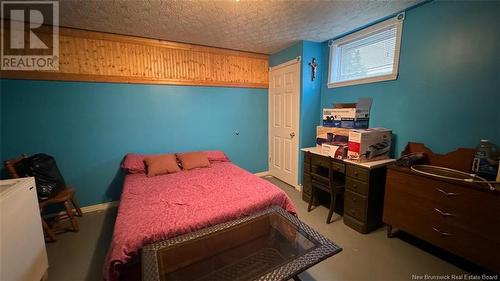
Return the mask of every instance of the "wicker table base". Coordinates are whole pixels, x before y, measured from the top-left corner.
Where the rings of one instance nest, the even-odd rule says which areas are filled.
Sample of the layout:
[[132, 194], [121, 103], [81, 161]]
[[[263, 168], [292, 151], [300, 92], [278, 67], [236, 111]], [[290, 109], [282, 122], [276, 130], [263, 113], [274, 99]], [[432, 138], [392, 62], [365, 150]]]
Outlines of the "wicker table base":
[[142, 279], [146, 281], [153, 280], [186, 280], [206, 281], [215, 280], [219, 281], [276, 280], [300, 280], [297, 275], [312, 266], [331, 256], [340, 252], [341, 248], [305, 224], [279, 207], [274, 207], [253, 215], [155, 243], [144, 247], [142, 254]]

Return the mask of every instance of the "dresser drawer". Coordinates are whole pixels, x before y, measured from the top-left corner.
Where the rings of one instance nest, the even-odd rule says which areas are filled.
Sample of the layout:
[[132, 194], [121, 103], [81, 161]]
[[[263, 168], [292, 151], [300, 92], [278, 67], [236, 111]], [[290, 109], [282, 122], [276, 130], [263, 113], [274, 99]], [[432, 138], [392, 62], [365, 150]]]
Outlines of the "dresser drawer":
[[406, 204], [418, 209], [430, 216], [443, 218], [448, 223], [486, 237], [500, 237], [500, 197], [497, 192], [487, 192], [457, 185], [416, 175], [409, 175], [398, 171], [388, 170], [386, 190], [386, 197], [397, 196], [399, 200], [406, 200]]
[[367, 202], [366, 197], [356, 194], [347, 190], [345, 192], [345, 198], [344, 205], [345, 203], [344, 212], [348, 215], [353, 217], [358, 220], [364, 222], [366, 221], [366, 210]]
[[368, 183], [353, 179], [353, 178], [348, 177], [347, 176], [345, 186], [346, 184], [346, 189], [350, 190], [357, 193], [364, 195], [368, 195], [368, 191], [369, 187]]
[[493, 237], [489, 235], [481, 235], [468, 228], [464, 222], [456, 224], [458, 218], [444, 217], [433, 214], [432, 210], [418, 207], [426, 202], [423, 200], [413, 200], [409, 197], [401, 196], [398, 201], [394, 201], [390, 195], [389, 200], [385, 200], [384, 221], [395, 227], [412, 234], [433, 244], [491, 269], [500, 270], [500, 243], [498, 237]]
[[347, 176], [366, 182], [369, 182], [369, 170], [361, 168], [351, 165], [347, 165]]

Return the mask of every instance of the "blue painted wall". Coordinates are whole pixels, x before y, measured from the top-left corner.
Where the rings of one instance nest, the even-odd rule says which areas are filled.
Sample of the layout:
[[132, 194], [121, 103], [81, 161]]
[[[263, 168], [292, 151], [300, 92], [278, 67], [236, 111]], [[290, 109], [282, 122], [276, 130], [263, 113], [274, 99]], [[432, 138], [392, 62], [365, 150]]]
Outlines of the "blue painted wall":
[[328, 89], [327, 85], [329, 50], [327, 43], [323, 43], [323, 58], [322, 107], [328, 107], [337, 102], [355, 102], [358, 97], [373, 97], [373, 102], [370, 126], [392, 128], [396, 136], [395, 143], [395, 155], [398, 156], [408, 141], [423, 142], [437, 152], [445, 152], [461, 147], [475, 147], [481, 138], [487, 138], [500, 145], [500, 38], [500, 2], [464, 1], [433, 1], [407, 11], [403, 29], [398, 80]]
[[269, 61], [269, 66], [272, 67], [294, 59], [297, 57], [302, 55], [302, 51], [303, 43], [304, 42], [300, 41], [278, 52], [271, 55], [270, 54]]
[[[322, 59], [322, 44], [308, 41], [302, 41], [302, 72], [301, 83], [302, 87], [301, 96], [300, 140], [299, 144], [300, 148], [311, 147], [316, 145], [316, 128], [320, 123], [320, 119], [318, 119], [318, 112], [321, 111], [321, 89], [322, 73], [321, 69]], [[315, 58], [319, 66], [317, 70], [315, 82], [311, 80], [311, 68], [309, 64], [312, 60], [312, 58]], [[302, 171], [303, 165], [303, 153], [300, 153], [299, 162], [299, 171]], [[302, 183], [302, 172], [299, 172], [299, 182]]]
[[[154, 153], [209, 149], [223, 149], [236, 164], [252, 172], [267, 171], [268, 142], [267, 127], [268, 104], [267, 89], [259, 89], [122, 84], [1, 80], [1, 150], [2, 160], [24, 153], [44, 152], [55, 156], [66, 181], [76, 187], [79, 200], [83, 206], [115, 200], [120, 197], [123, 175], [119, 170], [120, 160], [127, 152]], [[235, 129], [241, 133], [235, 136]]]
[[[318, 112], [320, 111], [321, 95], [321, 85], [322, 77], [321, 73], [322, 55], [322, 44], [308, 41], [301, 41], [277, 53], [271, 55], [269, 61], [270, 66], [274, 66], [294, 59], [298, 56], [301, 56], [301, 79], [300, 102], [300, 119], [299, 123], [300, 131], [299, 148], [315, 146], [316, 132], [316, 126], [320, 124], [320, 119], [318, 119]], [[317, 68], [316, 81], [311, 81], [311, 68], [309, 64], [314, 57], [321, 66]], [[299, 183], [302, 183], [302, 176], [303, 154], [299, 152]]]

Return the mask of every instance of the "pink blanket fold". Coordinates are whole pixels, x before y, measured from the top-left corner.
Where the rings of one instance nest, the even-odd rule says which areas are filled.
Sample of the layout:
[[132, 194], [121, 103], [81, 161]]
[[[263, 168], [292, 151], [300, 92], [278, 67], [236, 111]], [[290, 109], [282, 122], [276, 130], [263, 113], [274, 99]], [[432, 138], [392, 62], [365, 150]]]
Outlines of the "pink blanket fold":
[[148, 178], [143, 174], [130, 174], [126, 176], [114, 229], [112, 241], [105, 262], [103, 270], [103, 276], [105, 280], [119, 280], [120, 266], [124, 265], [139, 253], [140, 249], [147, 244], [163, 240], [210, 226], [239, 218], [265, 209], [276, 204], [291, 213], [295, 213], [295, 208], [285, 192], [272, 184], [248, 172], [229, 162], [213, 163], [210, 168], [205, 168]]

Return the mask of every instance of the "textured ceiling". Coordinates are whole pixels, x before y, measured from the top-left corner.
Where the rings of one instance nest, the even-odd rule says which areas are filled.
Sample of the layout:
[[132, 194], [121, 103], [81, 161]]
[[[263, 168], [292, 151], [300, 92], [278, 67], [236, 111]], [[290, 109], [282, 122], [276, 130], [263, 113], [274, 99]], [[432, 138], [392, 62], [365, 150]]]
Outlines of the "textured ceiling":
[[62, 26], [175, 41], [269, 54], [276, 52], [300, 40], [307, 40], [321, 42], [332, 38], [414, 5], [423, 0], [369, 1], [354, 0], [334, 1], [250, 1], [246, 0], [208, 1], [142, 1], [108, 0], [95, 1], [81, 0], [60, 0], [60, 25]]

